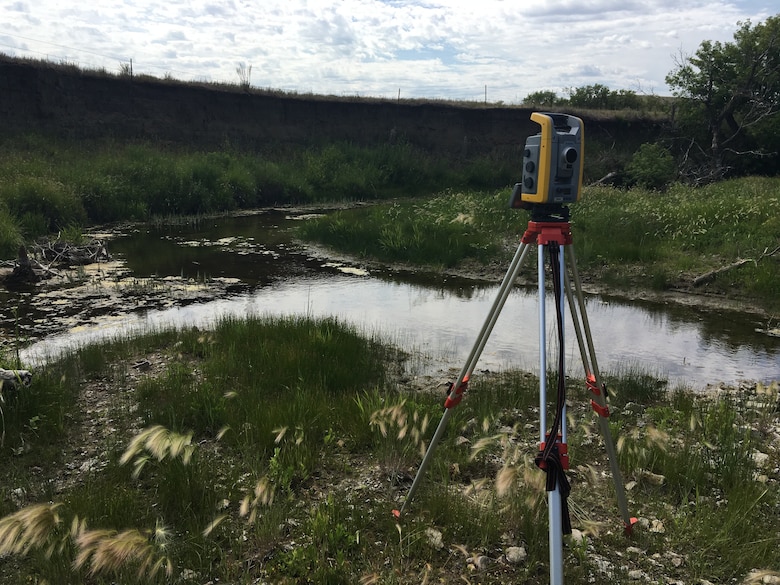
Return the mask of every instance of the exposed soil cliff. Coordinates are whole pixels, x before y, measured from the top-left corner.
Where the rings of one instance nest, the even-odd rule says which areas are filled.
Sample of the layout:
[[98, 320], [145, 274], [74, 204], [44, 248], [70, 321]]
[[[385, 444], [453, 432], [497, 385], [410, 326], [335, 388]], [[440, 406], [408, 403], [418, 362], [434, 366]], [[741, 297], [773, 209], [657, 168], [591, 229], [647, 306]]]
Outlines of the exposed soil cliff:
[[[402, 140], [448, 157], [465, 157], [489, 154], [508, 155], [515, 158], [527, 135], [538, 132], [538, 126], [529, 119], [532, 110], [515, 107], [480, 107], [434, 102], [430, 103], [285, 95], [226, 86], [190, 84], [150, 78], [117, 77], [65, 66], [0, 58], [0, 125], [7, 133], [36, 132], [72, 139], [106, 138], [143, 139], [208, 146], [231, 145], [259, 150], [287, 145], [316, 144], [337, 141], [366, 145]], [[595, 119], [584, 116], [586, 124], [586, 138], [610, 149], [616, 142], [633, 147], [654, 138], [660, 130], [655, 120]]]

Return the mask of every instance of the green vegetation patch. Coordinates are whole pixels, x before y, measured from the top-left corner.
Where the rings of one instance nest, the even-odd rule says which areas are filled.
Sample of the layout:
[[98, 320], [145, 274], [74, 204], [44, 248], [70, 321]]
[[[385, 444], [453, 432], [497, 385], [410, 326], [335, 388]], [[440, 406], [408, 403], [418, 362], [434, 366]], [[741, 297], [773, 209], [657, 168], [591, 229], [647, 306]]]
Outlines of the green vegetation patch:
[[501, 241], [495, 230], [500, 224], [503, 234], [514, 221], [509, 211], [496, 204], [497, 198], [503, 199], [503, 195], [497, 194], [493, 196], [475, 192], [448, 191], [435, 197], [416, 200], [404, 200], [341, 211], [307, 222], [300, 229], [299, 233], [304, 239], [315, 240], [341, 251], [386, 262], [399, 262], [428, 267], [454, 267], [468, 259], [485, 263], [496, 257], [501, 247]]
[[0, 144], [0, 255], [13, 258], [20, 242], [75, 227], [118, 221], [145, 221], [149, 218], [217, 213], [289, 203], [379, 199], [424, 194], [447, 186], [496, 187], [510, 182], [512, 167], [504, 161], [475, 157], [455, 169], [442, 158], [401, 142], [365, 148], [343, 143], [267, 152], [240, 151], [227, 147], [221, 150], [204, 151], [165, 147], [152, 143], [118, 144], [109, 140], [91, 143], [68, 143], [32, 135]]
[[[636, 188], [627, 190], [605, 187], [586, 187], [581, 201], [571, 205], [576, 257], [591, 278], [616, 288], [644, 287], [650, 289], [678, 288], [691, 289], [695, 278], [744, 259], [749, 260], [708, 280], [700, 290], [759, 300], [770, 310], [777, 309], [780, 296], [780, 253], [776, 250], [780, 242], [780, 179], [752, 177], [731, 180], [698, 188], [675, 185], [665, 192]], [[301, 237], [318, 241], [342, 252], [388, 262], [401, 262], [430, 268], [473, 267], [473, 263], [506, 265], [530, 219], [527, 213], [508, 209], [509, 190], [495, 192], [449, 191], [425, 199], [380, 204], [339, 212], [306, 224], [300, 230]]]

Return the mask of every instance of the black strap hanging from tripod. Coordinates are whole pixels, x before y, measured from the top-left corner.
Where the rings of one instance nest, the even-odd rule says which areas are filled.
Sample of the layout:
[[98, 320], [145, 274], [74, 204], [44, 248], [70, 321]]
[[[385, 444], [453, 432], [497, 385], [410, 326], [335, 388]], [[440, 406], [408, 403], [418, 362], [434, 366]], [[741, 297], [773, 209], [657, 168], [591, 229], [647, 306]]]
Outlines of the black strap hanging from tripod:
[[535, 464], [547, 473], [546, 491], [554, 491], [558, 486], [561, 500], [562, 514], [562, 534], [571, 534], [572, 530], [568, 504], [568, 497], [571, 490], [569, 482], [565, 474], [565, 467], [561, 450], [562, 446], [558, 439], [563, 417], [566, 397], [564, 361], [564, 320], [561, 303], [563, 292], [563, 286], [560, 275], [561, 262], [560, 245], [552, 243], [547, 246], [549, 252], [550, 264], [552, 275], [559, 349], [557, 379], [557, 391], [555, 413], [551, 429], [548, 433], [543, 447], [535, 458]]

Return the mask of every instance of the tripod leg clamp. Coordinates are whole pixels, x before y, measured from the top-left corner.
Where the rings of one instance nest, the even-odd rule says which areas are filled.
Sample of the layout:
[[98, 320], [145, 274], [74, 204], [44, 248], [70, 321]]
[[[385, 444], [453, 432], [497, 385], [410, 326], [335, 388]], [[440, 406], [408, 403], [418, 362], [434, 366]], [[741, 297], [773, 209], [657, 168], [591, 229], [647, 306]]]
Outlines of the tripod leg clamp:
[[[560, 463], [561, 470], [569, 470], [568, 444], [561, 442], [561, 436], [558, 434], [558, 439], [551, 450], [551, 454], [554, 453]], [[540, 443], [539, 454], [535, 461], [536, 464], [540, 469], [547, 470], [547, 463], [544, 457], [544, 455], [549, 439], [549, 433], [546, 441]]]
[[[600, 388], [593, 373], [588, 373], [586, 377], [586, 386], [592, 394], [598, 397], [604, 396], [604, 401], [608, 392], [604, 383]], [[607, 404], [600, 404], [595, 400], [591, 399], [591, 406], [594, 411], [602, 417], [607, 418], [611, 415]]]
[[449, 409], [457, 405], [461, 402], [464, 393], [467, 389], [468, 381], [468, 375], [456, 387], [454, 383], [448, 384], [447, 397], [444, 403], [444, 408]]

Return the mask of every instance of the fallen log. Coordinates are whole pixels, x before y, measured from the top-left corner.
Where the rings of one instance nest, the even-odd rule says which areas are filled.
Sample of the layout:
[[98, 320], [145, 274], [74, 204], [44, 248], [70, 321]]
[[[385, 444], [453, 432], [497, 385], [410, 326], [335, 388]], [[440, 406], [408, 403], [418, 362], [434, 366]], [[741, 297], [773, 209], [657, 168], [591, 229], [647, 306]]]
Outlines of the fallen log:
[[697, 287], [714, 280], [717, 276], [750, 263], [756, 264], [764, 258], [772, 256], [780, 251], [780, 245], [770, 252], [768, 248], [757, 258], [753, 259], [740, 259], [730, 264], [710, 271], [693, 279], [693, 286]]
[[609, 172], [608, 174], [592, 183], [588, 186], [594, 186], [604, 184], [610, 182], [618, 176], [618, 172]]

